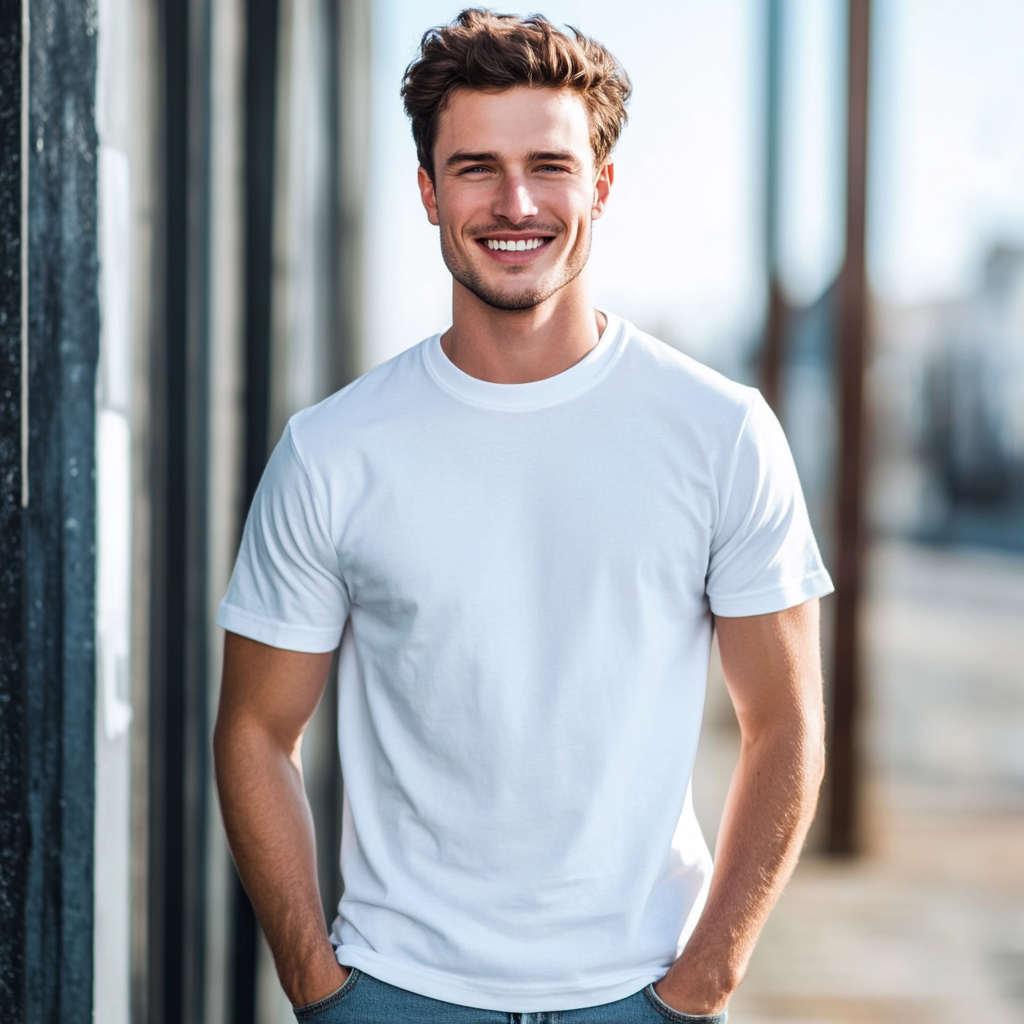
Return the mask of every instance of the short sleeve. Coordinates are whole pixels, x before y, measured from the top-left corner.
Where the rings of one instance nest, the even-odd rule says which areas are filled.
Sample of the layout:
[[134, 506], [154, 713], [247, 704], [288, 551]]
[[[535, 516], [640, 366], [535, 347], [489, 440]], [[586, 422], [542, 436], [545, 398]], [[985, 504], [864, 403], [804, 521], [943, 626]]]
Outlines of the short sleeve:
[[806, 506], [789, 446], [777, 419], [761, 396], [756, 394], [743, 426], [730, 465], [720, 485], [720, 512], [712, 539], [706, 588], [712, 612], [728, 618], [777, 612], [831, 592], [833, 587], [821, 559], [809, 521]]
[[289, 425], [271, 457], [252, 503], [229, 589], [220, 606], [216, 622], [225, 629], [274, 647], [308, 653], [324, 653], [337, 648], [349, 609], [349, 599], [339, 568], [338, 558], [309, 477], [299, 455]]

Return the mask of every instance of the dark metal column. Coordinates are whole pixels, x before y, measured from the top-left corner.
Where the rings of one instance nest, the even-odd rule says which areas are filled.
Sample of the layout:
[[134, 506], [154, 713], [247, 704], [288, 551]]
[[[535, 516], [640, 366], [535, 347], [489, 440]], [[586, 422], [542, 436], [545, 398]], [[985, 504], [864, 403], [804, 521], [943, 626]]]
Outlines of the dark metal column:
[[[279, 22], [278, 0], [246, 0], [245, 113], [245, 213], [244, 236], [245, 268], [244, 323], [245, 366], [245, 446], [244, 503], [247, 511], [268, 459], [270, 407], [271, 309], [273, 253], [274, 164]], [[234, 906], [231, 993], [233, 1024], [251, 1024], [255, 1020], [258, 925], [248, 897], [236, 875]]]
[[149, 885], [149, 958], [147, 1004], [149, 1024], [203, 1021], [207, 792], [210, 767], [207, 706], [206, 507], [206, 455], [208, 412], [209, 96], [210, 29], [208, 0], [162, 0], [159, 5], [162, 96], [161, 205], [157, 291], [162, 312], [153, 342], [151, 363], [152, 545], [150, 664]]
[[22, 477], [21, 404], [22, 372], [22, 153], [22, 13], [19, 4], [0, 5], [0, 1002], [11, 1010], [13, 1020], [24, 1020], [26, 976], [26, 902], [29, 886], [28, 763], [26, 690], [24, 678], [24, 549], [21, 500]]
[[866, 342], [866, 264], [865, 255], [870, 19], [870, 0], [849, 0], [849, 42], [847, 135], [846, 251], [839, 282], [838, 339], [841, 431], [839, 457], [833, 692], [828, 791], [830, 800], [827, 849], [836, 854], [853, 854], [858, 850], [859, 784], [860, 768], [857, 731], [860, 690], [859, 611], [862, 581], [864, 444], [863, 389]]
[[[0, 995], [5, 1019], [14, 1021], [91, 1020], [92, 1012], [94, 735], [95, 667], [94, 463], [95, 381], [99, 334], [97, 239], [97, 142], [94, 117], [96, 58], [92, 5], [84, 0], [31, 0], [28, 166], [22, 166], [21, 5], [5, 4], [0, 15], [0, 145], [0, 240], [5, 256], [0, 286], [0, 625], [0, 841]], [[28, 251], [26, 280], [22, 275], [22, 172], [27, 174]], [[27, 481], [22, 477], [22, 382], [27, 369]], [[28, 365], [21, 364], [22, 286], [27, 286]]]
[[261, 477], [268, 457], [269, 431], [269, 383], [271, 340], [271, 305], [273, 258], [274, 167], [278, 50], [278, 0], [247, 0], [246, 12], [245, 121], [245, 318], [246, 386], [245, 503], [247, 509]]
[[768, 0], [767, 21], [765, 120], [765, 189], [764, 193], [765, 261], [767, 276], [767, 309], [760, 370], [762, 392], [776, 413], [780, 413], [781, 386], [786, 354], [786, 340], [790, 311], [780, 278], [779, 261], [782, 161], [782, 82], [784, 17], [783, 0]]

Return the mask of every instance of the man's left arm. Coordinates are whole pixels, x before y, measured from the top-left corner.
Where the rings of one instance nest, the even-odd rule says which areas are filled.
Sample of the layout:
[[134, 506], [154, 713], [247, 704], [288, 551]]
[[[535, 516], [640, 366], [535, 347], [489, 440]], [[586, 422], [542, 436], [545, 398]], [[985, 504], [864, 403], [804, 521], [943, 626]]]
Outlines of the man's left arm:
[[660, 999], [680, 1012], [697, 1015], [719, 1013], [743, 977], [759, 933], [794, 868], [813, 817], [824, 767], [824, 719], [819, 636], [819, 607], [817, 599], [777, 613], [715, 620], [725, 680], [738, 715], [742, 738], [741, 751], [722, 816], [713, 877], [705, 909], [682, 954], [655, 988]]

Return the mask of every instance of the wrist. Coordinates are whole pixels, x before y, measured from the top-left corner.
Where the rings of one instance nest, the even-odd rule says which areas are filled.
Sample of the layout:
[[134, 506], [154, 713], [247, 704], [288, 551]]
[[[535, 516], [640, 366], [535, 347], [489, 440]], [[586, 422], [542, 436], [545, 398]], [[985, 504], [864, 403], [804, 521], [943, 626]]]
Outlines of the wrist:
[[347, 979], [351, 969], [338, 964], [332, 948], [328, 948], [292, 971], [290, 978], [281, 977], [282, 986], [293, 1006], [298, 1007], [307, 1006], [320, 1001], [339, 989]]
[[654, 987], [656, 993], [669, 1007], [678, 1012], [695, 1016], [720, 1014], [726, 1007], [730, 997], [738, 982], [733, 980], [727, 971], [712, 969], [698, 969], [693, 966], [677, 961], [665, 976]]

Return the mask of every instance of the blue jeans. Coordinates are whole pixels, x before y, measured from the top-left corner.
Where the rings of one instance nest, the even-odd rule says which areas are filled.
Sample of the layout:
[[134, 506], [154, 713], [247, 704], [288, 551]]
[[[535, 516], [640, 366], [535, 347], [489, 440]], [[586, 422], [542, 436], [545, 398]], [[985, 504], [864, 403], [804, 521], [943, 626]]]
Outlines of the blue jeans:
[[432, 999], [384, 983], [356, 969], [352, 969], [349, 977], [341, 988], [321, 1001], [295, 1010], [296, 1019], [304, 1024], [657, 1024], [695, 1022], [699, 1024], [725, 1024], [728, 1014], [693, 1016], [676, 1012], [661, 1001], [651, 986], [626, 998], [610, 1003], [581, 1009], [535, 1013], [513, 1013], [476, 1009]]

